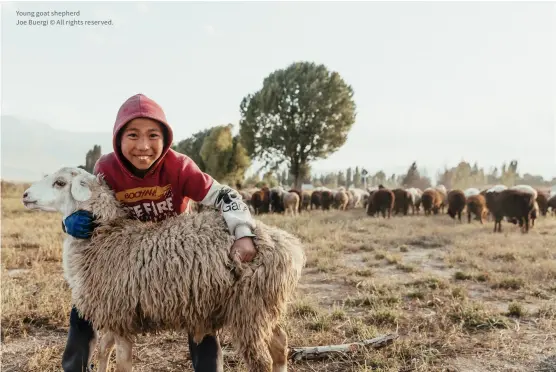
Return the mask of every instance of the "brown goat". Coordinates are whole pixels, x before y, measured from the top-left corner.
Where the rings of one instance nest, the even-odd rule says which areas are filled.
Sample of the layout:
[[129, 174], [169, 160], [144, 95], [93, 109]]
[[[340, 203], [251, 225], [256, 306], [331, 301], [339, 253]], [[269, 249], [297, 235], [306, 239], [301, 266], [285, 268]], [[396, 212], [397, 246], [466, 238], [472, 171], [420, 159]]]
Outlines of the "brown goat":
[[487, 193], [487, 205], [492, 205], [489, 208], [495, 219], [494, 232], [501, 232], [501, 222], [504, 217], [517, 220], [524, 233], [529, 232], [529, 226], [530, 216], [534, 206], [534, 195], [514, 189], [509, 189], [494, 193]]
[[383, 218], [390, 217], [393, 209], [395, 201], [395, 197], [394, 193], [390, 190], [385, 188], [381, 188], [373, 192], [369, 198], [367, 206], [367, 215], [374, 216], [381, 211]]
[[426, 189], [423, 193], [421, 200], [422, 205], [426, 216], [432, 213], [436, 215], [438, 214], [440, 209], [443, 202], [442, 195], [437, 190], [433, 189]]
[[409, 208], [412, 205], [412, 198], [408, 191], [401, 188], [397, 188], [393, 190], [395, 200], [394, 205], [394, 214], [402, 213], [407, 216]]
[[467, 207], [468, 223], [471, 223], [471, 214], [475, 215], [477, 219], [479, 219], [481, 224], [483, 224], [483, 220], [486, 219], [488, 212], [486, 205], [486, 200], [484, 195], [480, 194], [469, 196], [466, 201]]
[[256, 215], [263, 213], [269, 213], [270, 201], [270, 192], [269, 188], [265, 186], [259, 190], [253, 193], [251, 197], [251, 204], [254, 210]]
[[459, 221], [461, 222], [461, 216], [464, 209], [466, 205], [466, 198], [464, 193], [462, 190], [456, 189], [457, 190], [452, 190], [448, 193], [447, 197], [448, 205], [448, 209], [447, 213], [453, 220], [457, 216]]

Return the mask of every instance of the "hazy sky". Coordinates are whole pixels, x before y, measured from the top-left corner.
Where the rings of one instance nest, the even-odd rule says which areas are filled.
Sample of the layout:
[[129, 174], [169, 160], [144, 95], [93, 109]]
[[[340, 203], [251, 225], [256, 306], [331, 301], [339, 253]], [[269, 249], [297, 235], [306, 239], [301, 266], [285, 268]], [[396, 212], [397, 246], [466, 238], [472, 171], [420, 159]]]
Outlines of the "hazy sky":
[[[344, 146], [329, 158], [313, 164], [315, 170], [332, 170], [358, 165], [373, 171], [402, 172], [414, 160], [432, 170], [465, 159], [487, 167], [514, 159], [519, 161], [520, 169], [548, 177], [556, 176], [555, 89], [555, 4], [548, 2], [528, 3], [478, 2], [345, 2], [143, 3], [11, 3], [2, 7], [2, 112], [41, 120], [54, 127], [77, 131], [111, 131], [119, 107], [131, 94], [144, 93], [162, 105], [174, 130], [176, 142], [208, 126], [239, 122], [239, 103], [244, 96], [261, 88], [263, 79], [274, 70], [302, 60], [321, 63], [338, 72], [354, 89], [357, 108], [357, 119]], [[16, 11], [54, 11], [80, 11], [80, 16], [64, 19], [113, 20], [114, 26], [16, 26], [17, 20], [39, 19], [17, 16]]]

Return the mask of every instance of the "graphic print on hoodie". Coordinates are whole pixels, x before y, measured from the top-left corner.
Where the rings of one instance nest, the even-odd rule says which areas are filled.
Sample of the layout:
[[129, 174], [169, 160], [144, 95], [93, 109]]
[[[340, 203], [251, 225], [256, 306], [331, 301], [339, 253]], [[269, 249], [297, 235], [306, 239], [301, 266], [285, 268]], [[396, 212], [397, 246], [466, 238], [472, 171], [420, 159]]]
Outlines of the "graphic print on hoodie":
[[[140, 93], [128, 99], [121, 107], [117, 115], [113, 131], [113, 152], [102, 156], [95, 165], [94, 174], [103, 174], [106, 181], [114, 192], [117, 199], [123, 204], [129, 215], [142, 221], [153, 221], [157, 222], [184, 212], [188, 208], [189, 198], [199, 202], [206, 196], [213, 183], [212, 177], [202, 172], [190, 158], [171, 149], [173, 134], [162, 109], [156, 102]], [[164, 135], [164, 146], [161, 156], [151, 167], [143, 178], [134, 175], [124, 164], [130, 164], [121, 153], [119, 139], [119, 133], [128, 122], [139, 117], [144, 117], [152, 119], [160, 123], [166, 129]]]

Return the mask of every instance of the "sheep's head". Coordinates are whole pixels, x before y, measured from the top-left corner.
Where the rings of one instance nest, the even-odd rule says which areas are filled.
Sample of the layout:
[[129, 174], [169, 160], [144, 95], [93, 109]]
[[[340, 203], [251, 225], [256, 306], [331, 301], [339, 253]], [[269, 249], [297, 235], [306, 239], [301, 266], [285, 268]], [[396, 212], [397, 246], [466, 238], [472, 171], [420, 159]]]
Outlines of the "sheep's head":
[[25, 207], [32, 210], [39, 210], [51, 212], [61, 212], [65, 217], [78, 209], [83, 209], [83, 203], [87, 201], [92, 197], [95, 190], [95, 184], [99, 189], [101, 185], [100, 179], [80, 168], [64, 167], [57, 171], [32, 184], [23, 194], [22, 201]]

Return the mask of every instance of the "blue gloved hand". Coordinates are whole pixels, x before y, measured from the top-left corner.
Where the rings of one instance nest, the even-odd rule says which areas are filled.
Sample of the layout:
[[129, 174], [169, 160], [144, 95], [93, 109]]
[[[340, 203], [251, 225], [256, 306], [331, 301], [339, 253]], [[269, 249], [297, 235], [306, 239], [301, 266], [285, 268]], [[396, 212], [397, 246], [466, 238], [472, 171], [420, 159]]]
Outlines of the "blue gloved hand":
[[92, 213], [88, 211], [78, 210], [70, 215], [63, 221], [62, 225], [65, 232], [72, 236], [77, 238], [84, 239], [90, 238], [94, 229], [97, 225], [94, 221], [94, 217]]

